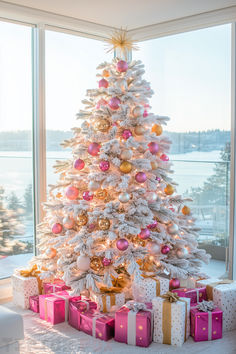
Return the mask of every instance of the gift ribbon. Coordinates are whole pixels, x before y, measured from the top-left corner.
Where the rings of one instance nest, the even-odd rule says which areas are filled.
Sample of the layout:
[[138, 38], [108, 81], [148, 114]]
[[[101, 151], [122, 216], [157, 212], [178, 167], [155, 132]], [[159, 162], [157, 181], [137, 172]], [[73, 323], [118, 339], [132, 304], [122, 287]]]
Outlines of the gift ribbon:
[[143, 274], [142, 273], [142, 277], [144, 277], [146, 279], [153, 279], [156, 283], [156, 296], [159, 296], [160, 294], [160, 280], [156, 278], [154, 277], [156, 276], [150, 276]]
[[208, 339], [209, 341], [212, 340], [212, 312], [210, 311], [208, 311]]
[[52, 287], [52, 291], [53, 293], [56, 292], [56, 287], [60, 285], [65, 285], [64, 281], [63, 281], [60, 279], [55, 279], [51, 285]]
[[203, 312], [207, 312], [208, 314], [208, 339], [209, 341], [212, 340], [212, 312], [215, 308], [213, 301], [208, 301], [202, 300], [204, 301], [200, 303], [196, 306], [199, 311]]
[[37, 265], [35, 264], [28, 270], [20, 270], [20, 275], [24, 277], [36, 277], [38, 284], [39, 295], [40, 294], [42, 294], [42, 281], [39, 276], [39, 275], [41, 272], [37, 269]]
[[[79, 300], [76, 302], [80, 302], [85, 303], [86, 307], [86, 311], [88, 311], [90, 306], [88, 301], [84, 300]], [[81, 313], [82, 312], [78, 311], [78, 328], [80, 331], [81, 319]]]
[[227, 279], [226, 279], [223, 280], [211, 283], [207, 285], [206, 286], [207, 296], [208, 300], [213, 300], [213, 288], [219, 285], [227, 284], [231, 284], [235, 281]]
[[102, 288], [101, 286], [100, 291], [102, 295], [103, 312], [107, 312], [107, 296], [111, 297], [110, 298], [110, 308], [116, 304], [116, 294], [121, 293], [123, 289], [122, 288], [114, 287], [109, 288], [103, 287]]
[[[69, 309], [69, 298], [67, 298], [61, 295], [55, 294], [54, 296], [61, 298], [65, 300], [65, 321], [68, 321]], [[45, 308], [45, 319], [47, 322], [48, 318], [48, 313], [47, 298], [45, 298], [44, 306]]]
[[96, 338], [96, 323], [97, 319], [106, 316], [102, 314], [95, 314], [93, 318], [92, 319], [92, 336]]
[[119, 275], [118, 277], [112, 280], [112, 283], [113, 287], [123, 288], [127, 286], [128, 282], [128, 279], [126, 275], [126, 277], [123, 275]]
[[187, 308], [188, 302], [183, 299], [179, 299], [181, 298], [177, 295], [177, 293], [168, 292], [160, 297], [164, 298], [163, 305], [163, 314], [165, 314], [165, 316], [162, 315], [162, 322], [163, 340], [163, 344], [171, 344], [171, 315], [172, 317], [171, 310], [171, 304], [176, 302], [178, 301], [185, 302], [185, 336], [184, 341], [186, 341], [187, 333]]

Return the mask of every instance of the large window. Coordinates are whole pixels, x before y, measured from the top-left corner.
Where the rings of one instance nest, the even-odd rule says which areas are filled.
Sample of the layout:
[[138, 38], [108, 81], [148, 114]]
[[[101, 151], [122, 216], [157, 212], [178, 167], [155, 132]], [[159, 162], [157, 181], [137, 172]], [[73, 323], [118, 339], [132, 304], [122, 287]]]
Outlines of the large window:
[[210, 275], [224, 275], [228, 269], [229, 213], [230, 189], [229, 190], [230, 174], [230, 95], [231, 25], [224, 25], [148, 41], [139, 44], [140, 50], [133, 54], [134, 59], [140, 59], [144, 62], [146, 71], [146, 78], [150, 81], [155, 94], [152, 100], [152, 110], [158, 114], [167, 116], [171, 118], [165, 132], [171, 139], [173, 143], [170, 154], [170, 159], [173, 163], [174, 179], [179, 185], [177, 190], [186, 197], [190, 197], [194, 200], [189, 205], [197, 218], [197, 225], [201, 228], [199, 239], [200, 246], [208, 251], [212, 256], [212, 261], [204, 270]]
[[24, 26], [0, 22], [0, 135], [0, 244], [0, 278], [11, 275], [16, 266], [25, 265], [32, 256], [33, 250], [33, 228], [32, 183], [33, 176], [32, 167], [32, 89], [31, 56], [31, 28]]

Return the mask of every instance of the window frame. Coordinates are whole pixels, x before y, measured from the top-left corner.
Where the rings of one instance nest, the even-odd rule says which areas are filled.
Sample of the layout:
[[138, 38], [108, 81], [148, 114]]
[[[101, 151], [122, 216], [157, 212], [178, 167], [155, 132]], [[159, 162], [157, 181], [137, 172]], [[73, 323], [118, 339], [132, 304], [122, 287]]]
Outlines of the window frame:
[[[33, 109], [32, 113], [33, 155], [33, 182], [35, 230], [34, 235], [35, 254], [37, 241], [36, 230], [36, 225], [42, 221], [43, 217], [43, 211], [42, 204], [46, 199], [46, 128], [45, 105], [45, 30], [52, 30], [75, 35], [94, 39], [104, 41], [109, 37], [114, 28], [72, 18], [22, 6], [3, 2], [0, 1], [0, 20], [31, 26], [32, 28], [32, 85]], [[231, 163], [230, 167], [231, 177], [230, 186], [231, 190], [230, 209], [229, 261], [229, 279], [236, 279], [236, 189], [235, 185], [236, 181], [236, 6], [231, 6], [226, 8], [165, 22], [128, 31], [137, 42], [163, 37], [174, 34], [187, 32], [208, 27], [226, 24], [231, 24], [231, 42], [232, 40], [231, 55]]]

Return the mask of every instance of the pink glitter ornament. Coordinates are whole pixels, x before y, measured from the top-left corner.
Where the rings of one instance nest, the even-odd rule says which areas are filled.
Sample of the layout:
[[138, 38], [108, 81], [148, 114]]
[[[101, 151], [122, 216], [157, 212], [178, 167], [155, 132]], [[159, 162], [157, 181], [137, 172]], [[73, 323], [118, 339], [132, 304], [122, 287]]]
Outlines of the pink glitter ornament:
[[147, 228], [145, 229], [141, 229], [141, 231], [139, 235], [138, 234], [139, 238], [140, 238], [144, 240], [150, 237], [150, 232]]
[[139, 183], [144, 183], [146, 181], [147, 177], [145, 173], [143, 172], [138, 172], [135, 176], [135, 180]]
[[145, 119], [148, 115], [148, 114], [147, 110], [144, 110], [143, 116]]
[[128, 63], [126, 61], [122, 60], [121, 60], [117, 63], [116, 68], [118, 72], [126, 72], [128, 69]]
[[52, 232], [55, 234], [57, 234], [61, 233], [63, 228], [61, 224], [60, 223], [57, 223], [53, 224], [52, 228]]
[[164, 161], [169, 161], [169, 157], [165, 154], [162, 154], [160, 157], [161, 160]]
[[180, 287], [180, 280], [177, 278], [172, 278], [169, 283], [169, 286], [171, 290], [174, 289], [176, 289]]
[[124, 251], [128, 248], [129, 244], [129, 242], [124, 238], [122, 238], [118, 240], [117, 239], [116, 246], [120, 251]]
[[102, 171], [104, 172], [108, 170], [110, 166], [110, 165], [109, 161], [106, 161], [104, 160], [100, 162], [99, 167], [101, 170]]
[[93, 198], [93, 194], [89, 191], [85, 191], [83, 194], [83, 199], [87, 201], [91, 201]]
[[117, 110], [119, 107], [121, 102], [119, 98], [117, 97], [113, 97], [109, 100], [108, 104], [109, 106], [112, 110]]
[[122, 133], [122, 137], [126, 140], [130, 138], [132, 136], [132, 132], [128, 129], [125, 129]]
[[161, 178], [157, 176], [156, 179], [159, 183], [161, 180]]
[[162, 245], [161, 252], [161, 253], [165, 255], [169, 253], [170, 251], [170, 247], [168, 245], [164, 245], [163, 247]]
[[84, 168], [85, 164], [85, 162], [81, 159], [77, 159], [74, 163], [74, 168], [78, 170], [82, 170]]
[[98, 85], [99, 83], [99, 88], [107, 88], [108, 86], [109, 85], [107, 80], [103, 79], [99, 80], [99, 81]]
[[91, 143], [88, 147], [88, 153], [93, 156], [97, 156], [100, 150], [100, 146], [101, 148], [100, 144], [96, 143]]
[[96, 224], [94, 223], [92, 223], [88, 225], [88, 227], [89, 231], [93, 231], [96, 227]]
[[107, 105], [108, 102], [104, 99], [101, 99], [97, 102], [96, 109], [100, 109], [100, 108], [103, 104], [104, 106]]
[[105, 266], [109, 266], [111, 263], [111, 259], [105, 258], [105, 256], [102, 260], [102, 264]]
[[152, 154], [156, 154], [158, 152], [159, 148], [158, 144], [156, 142], [152, 142], [148, 144], [149, 148], [149, 150]]
[[149, 229], [151, 229], [151, 230], [156, 228], [158, 223], [157, 222], [155, 219], [154, 222], [146, 227]]
[[77, 199], [78, 195], [79, 195], [79, 191], [76, 187], [72, 186], [68, 186], [65, 193], [67, 198], [70, 200], [74, 200]]

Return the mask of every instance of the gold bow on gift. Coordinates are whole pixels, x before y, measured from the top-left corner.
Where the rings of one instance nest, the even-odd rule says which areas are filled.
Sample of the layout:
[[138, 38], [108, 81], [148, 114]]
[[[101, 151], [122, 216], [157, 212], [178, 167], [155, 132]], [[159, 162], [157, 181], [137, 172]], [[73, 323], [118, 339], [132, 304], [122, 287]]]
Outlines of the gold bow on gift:
[[233, 280], [225, 279], [222, 280], [208, 284], [207, 286], [206, 284], [207, 299], [209, 300], [213, 300], [213, 288], [219, 285], [228, 284], [230, 284], [234, 282]]
[[179, 297], [177, 294], [178, 293], [173, 293], [169, 291], [163, 295], [160, 296], [166, 300], [171, 303], [179, 301], [180, 298]]
[[156, 283], [156, 296], [160, 296], [160, 280], [154, 277], [156, 276], [152, 275], [148, 275], [142, 274], [142, 277], [146, 279], [148, 278], [153, 279]]
[[24, 277], [36, 277], [38, 284], [39, 295], [40, 294], [42, 294], [42, 281], [39, 276], [39, 275], [41, 272], [37, 269], [37, 265], [35, 264], [30, 268], [32, 269], [26, 270], [20, 270], [20, 275]]
[[114, 306], [116, 303], [116, 299], [115, 294], [121, 293], [123, 290], [123, 288], [115, 287], [106, 288], [108, 287], [102, 287], [100, 288], [100, 292], [102, 295], [102, 300], [103, 308], [102, 312], [107, 312], [107, 308], [106, 297], [109, 296], [110, 298], [110, 307]]
[[118, 277], [113, 279], [112, 281], [113, 287], [124, 288], [128, 285], [128, 277], [123, 275], [119, 275]]

